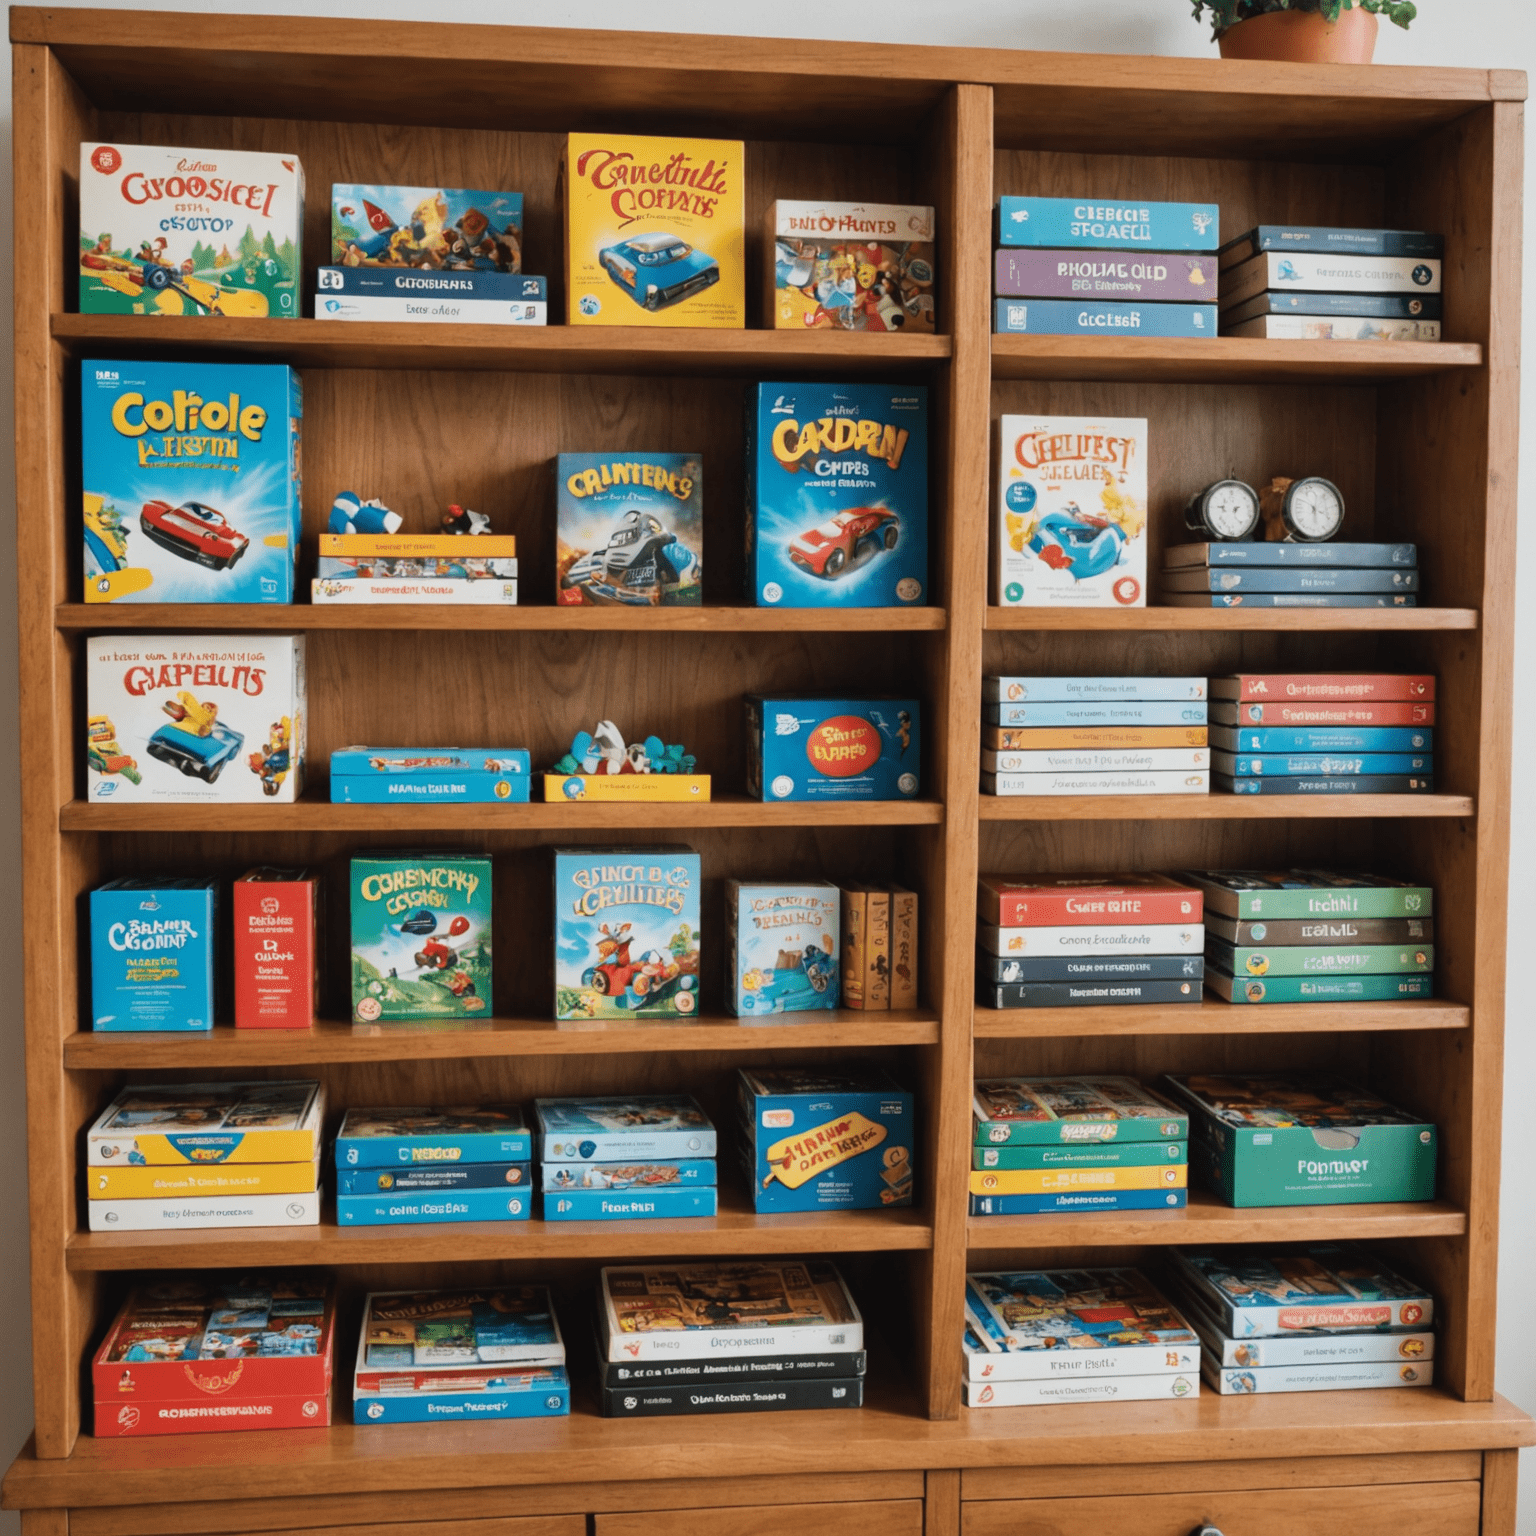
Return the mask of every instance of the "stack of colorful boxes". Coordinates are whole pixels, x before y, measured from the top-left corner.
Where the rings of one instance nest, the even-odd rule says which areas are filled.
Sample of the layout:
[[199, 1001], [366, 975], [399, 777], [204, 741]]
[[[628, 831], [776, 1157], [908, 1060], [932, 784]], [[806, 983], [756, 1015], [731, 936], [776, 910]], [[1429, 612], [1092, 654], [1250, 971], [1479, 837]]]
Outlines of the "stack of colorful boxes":
[[717, 1138], [715, 1128], [695, 1100], [685, 1095], [539, 1099], [534, 1107], [540, 1135], [544, 1220], [548, 1221], [638, 1219], [713, 1216], [717, 1213]]
[[1205, 907], [1207, 980], [1213, 992], [1233, 1004], [1390, 1001], [1433, 997], [1434, 937], [1433, 888], [1379, 875], [1313, 870], [1277, 871], [1185, 871], [1178, 877], [1203, 893]]
[[1217, 333], [1217, 247], [1219, 236], [1219, 207], [1210, 204], [1140, 203], [1086, 199], [1006, 196], [999, 199], [995, 331], [1001, 333], [1110, 336], [1215, 337]]
[[1107, 1076], [993, 1079], [975, 1083], [971, 1215], [1000, 1216], [1069, 1211], [1107, 1211], [1181, 1208], [1187, 1205], [1189, 1115], [1129, 1078]]
[[347, 1110], [335, 1144], [338, 1225], [347, 1226], [529, 1220], [531, 1213], [531, 1137], [521, 1110], [514, 1106], [447, 1108], [356, 1108]]
[[[1177, 545], [1165, 548], [1161, 603], [1168, 606], [1207, 608], [1409, 608], [1418, 606], [1419, 576], [1416, 544], [1408, 543], [1365, 542], [1288, 542], [1259, 539]], [[1294, 483], [1280, 480], [1260, 494], [1261, 502], [1273, 503], [1275, 484], [1286, 487]]]
[[1207, 748], [1207, 680], [1202, 677], [1035, 677], [999, 676], [984, 678], [981, 792], [995, 795], [1202, 794], [1209, 791], [1210, 754]]
[[515, 536], [488, 533], [488, 518], [452, 505], [443, 519], [445, 531], [416, 534], [399, 533], [403, 519], [376, 499], [365, 500], [349, 490], [336, 497], [326, 531], [320, 535], [317, 573], [311, 583], [311, 599], [315, 605], [399, 603], [515, 605], [519, 594]]
[[978, 1001], [989, 1008], [1012, 1008], [1201, 1002], [1205, 943], [1202, 892], [1186, 883], [1155, 874], [1098, 875], [1063, 875], [1022, 881], [992, 874], [980, 878], [978, 900]]

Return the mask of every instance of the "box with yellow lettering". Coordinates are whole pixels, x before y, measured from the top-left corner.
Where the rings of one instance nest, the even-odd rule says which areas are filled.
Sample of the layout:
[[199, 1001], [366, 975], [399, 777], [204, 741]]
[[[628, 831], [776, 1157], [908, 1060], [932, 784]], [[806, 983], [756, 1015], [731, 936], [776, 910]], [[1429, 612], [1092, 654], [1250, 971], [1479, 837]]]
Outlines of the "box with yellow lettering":
[[610, 134], [570, 134], [561, 167], [559, 195], [565, 234], [567, 321], [570, 325], [741, 328], [745, 325], [743, 146], [742, 142]]
[[806, 1069], [788, 1068], [773, 1070], [741, 1069], [737, 1080], [744, 1163], [759, 1213], [906, 1206], [912, 1204], [915, 1136], [913, 1097], [881, 1071], [825, 1074]]

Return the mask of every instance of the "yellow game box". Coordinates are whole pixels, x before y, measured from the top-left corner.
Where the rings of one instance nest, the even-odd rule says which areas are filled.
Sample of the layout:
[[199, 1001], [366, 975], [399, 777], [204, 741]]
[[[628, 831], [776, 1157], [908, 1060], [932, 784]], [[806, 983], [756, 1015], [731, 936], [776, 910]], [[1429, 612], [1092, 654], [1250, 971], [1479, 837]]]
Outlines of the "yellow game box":
[[733, 328], [745, 326], [744, 145], [739, 141], [571, 133], [562, 163], [560, 193], [565, 235], [567, 321], [570, 325]]
[[658, 803], [694, 801], [702, 802], [711, 800], [711, 776], [675, 774], [575, 774], [545, 773], [544, 778], [546, 802], [573, 800]]

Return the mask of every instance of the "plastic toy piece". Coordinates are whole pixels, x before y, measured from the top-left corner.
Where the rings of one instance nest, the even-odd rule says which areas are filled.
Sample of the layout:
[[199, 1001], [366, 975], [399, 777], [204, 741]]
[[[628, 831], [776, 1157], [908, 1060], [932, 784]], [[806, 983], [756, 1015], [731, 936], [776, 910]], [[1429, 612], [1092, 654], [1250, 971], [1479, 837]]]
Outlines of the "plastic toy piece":
[[592, 733], [578, 732], [573, 739], [569, 752], [556, 763], [552, 771], [558, 774], [592, 776], [627, 774], [692, 774], [696, 760], [681, 744], [666, 745], [656, 736], [648, 736], [644, 741], [626, 744], [622, 735], [612, 721], [601, 721]]
[[104, 775], [119, 774], [135, 786], [141, 782], [136, 759], [124, 753], [116, 739], [115, 727], [108, 716], [90, 716], [87, 725], [87, 752], [89, 765], [98, 773]]
[[476, 536], [490, 533], [490, 520], [488, 516], [462, 507], [456, 504], [449, 505], [441, 520], [442, 529], [447, 534]]
[[336, 497], [327, 522], [327, 531], [334, 534], [388, 534], [397, 532], [403, 523], [401, 516], [385, 507], [378, 499], [363, 500], [354, 492], [344, 491]]

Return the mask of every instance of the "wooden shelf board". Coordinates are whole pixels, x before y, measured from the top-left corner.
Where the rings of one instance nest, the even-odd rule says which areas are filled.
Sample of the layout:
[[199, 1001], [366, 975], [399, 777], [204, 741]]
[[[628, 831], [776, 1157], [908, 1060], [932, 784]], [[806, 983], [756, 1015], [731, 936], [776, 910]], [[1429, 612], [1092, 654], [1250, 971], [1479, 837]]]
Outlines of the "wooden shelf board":
[[507, 371], [570, 374], [774, 376], [786, 370], [843, 377], [931, 367], [948, 359], [952, 349], [949, 336], [828, 331], [607, 328], [498, 326], [172, 316], [139, 317], [54, 313], [50, 323], [52, 337], [72, 358], [127, 347], [137, 356], [198, 354], [281, 361], [301, 368]]
[[1479, 610], [1467, 608], [1300, 609], [1221, 609], [1154, 606], [1114, 610], [1085, 608], [1046, 609], [1010, 608], [988, 605], [983, 626], [990, 631], [1028, 631], [1285, 632], [1477, 630]]
[[941, 1030], [937, 1014], [920, 1010], [870, 1014], [854, 1010], [836, 1010], [812, 1016], [797, 1013], [758, 1023], [725, 1017], [700, 1017], [696, 1021], [665, 1024], [653, 1020], [569, 1022], [514, 1018], [440, 1023], [360, 1024], [326, 1019], [310, 1030], [246, 1029], [220, 1026], [203, 1035], [78, 1031], [64, 1040], [64, 1066], [78, 1070], [237, 1069], [347, 1063], [601, 1054], [757, 1051], [793, 1049], [840, 1049], [937, 1044]]
[[705, 803], [534, 803], [522, 805], [455, 804], [436, 806], [340, 805], [308, 798], [291, 805], [194, 803], [143, 804], [71, 802], [60, 808], [59, 823], [61, 831], [107, 833], [123, 831], [315, 832], [506, 830], [510, 831], [557, 829], [568, 831], [614, 828], [658, 828], [936, 825], [943, 821], [943, 805], [931, 800], [866, 802], [759, 802], [737, 794], [723, 794]]
[[[943, 1468], [1102, 1465], [1108, 1444], [1117, 1463], [1150, 1465], [1256, 1459], [1337, 1455], [1344, 1424], [1352, 1452], [1379, 1454], [1512, 1448], [1536, 1443], [1536, 1423], [1505, 1399], [1465, 1403], [1439, 1388], [1233, 1397], [1203, 1391], [1193, 1401], [1073, 1405], [1068, 1412], [1029, 1408], [961, 1410], [958, 1419], [934, 1422], [910, 1412], [905, 1393], [872, 1389], [865, 1408], [835, 1414], [730, 1415], [685, 1419], [602, 1420], [579, 1402], [569, 1418], [494, 1423], [359, 1427], [345, 1421], [330, 1428], [113, 1439], [81, 1435], [67, 1459], [38, 1459], [30, 1442], [5, 1475], [2, 1506], [11, 1509], [153, 1505], [337, 1495], [735, 1476], [786, 1469], [805, 1474]], [[339, 1417], [347, 1416], [344, 1385], [337, 1390]]]
[[1143, 1005], [1009, 1009], [975, 1008], [973, 1032], [976, 1038], [1061, 1038], [1101, 1036], [1188, 1035], [1465, 1029], [1471, 1025], [1471, 1009], [1465, 1005], [1437, 1000], [1340, 1004], [1279, 1004], [1264, 1006], [1233, 1005], [1209, 996], [1199, 1005]]
[[55, 610], [55, 626], [62, 631], [205, 632], [238, 631], [533, 631], [729, 633], [734, 632], [875, 632], [942, 631], [948, 618], [943, 608], [779, 609], [731, 605], [651, 608], [609, 607], [406, 605], [318, 605], [302, 602], [293, 604], [61, 604]]
[[993, 335], [992, 340], [993, 379], [1194, 383], [1359, 384], [1390, 382], [1483, 365], [1482, 347], [1476, 343], [1287, 341], [1243, 338], [1174, 338]]
[[1473, 798], [1451, 794], [1326, 795], [1254, 796], [1212, 792], [1204, 795], [1111, 795], [1024, 797], [981, 794], [978, 814], [982, 821], [1248, 820], [1326, 820], [1382, 818], [1460, 818], [1474, 815]]
[[1019, 1216], [970, 1216], [967, 1225], [968, 1247], [974, 1251], [1015, 1248], [1104, 1247], [1140, 1244], [1269, 1243], [1463, 1235], [1468, 1227], [1466, 1213], [1447, 1201], [1364, 1204], [1321, 1207], [1232, 1208], [1204, 1190], [1191, 1190], [1187, 1208], [1171, 1211], [1060, 1213]]

